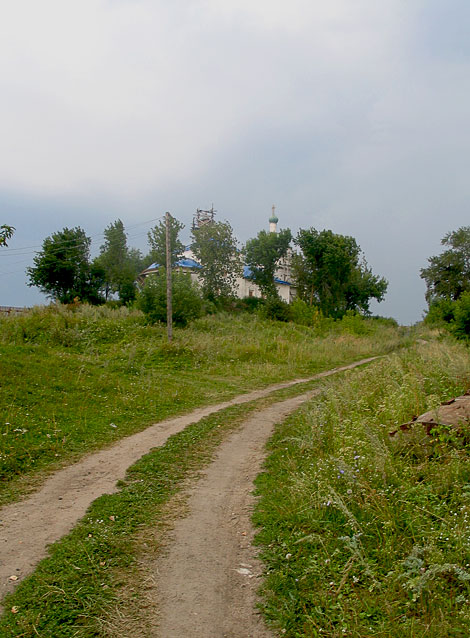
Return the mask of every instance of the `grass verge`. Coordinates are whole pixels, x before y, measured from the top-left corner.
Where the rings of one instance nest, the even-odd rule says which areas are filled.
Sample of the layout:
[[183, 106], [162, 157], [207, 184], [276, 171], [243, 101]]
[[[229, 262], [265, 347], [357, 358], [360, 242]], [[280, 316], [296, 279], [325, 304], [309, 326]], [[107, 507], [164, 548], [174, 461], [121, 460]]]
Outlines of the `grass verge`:
[[442, 342], [395, 354], [364, 369], [329, 381], [327, 392], [280, 425], [272, 441], [266, 469], [256, 482], [260, 497], [254, 519], [260, 530], [257, 536], [267, 573], [263, 591], [263, 610], [270, 624], [288, 638], [339, 637], [421, 638], [467, 637], [470, 624], [470, 454], [465, 441], [439, 428], [423, 442], [423, 434], [404, 436], [398, 442], [388, 436], [399, 424], [470, 388], [470, 369], [467, 347]]

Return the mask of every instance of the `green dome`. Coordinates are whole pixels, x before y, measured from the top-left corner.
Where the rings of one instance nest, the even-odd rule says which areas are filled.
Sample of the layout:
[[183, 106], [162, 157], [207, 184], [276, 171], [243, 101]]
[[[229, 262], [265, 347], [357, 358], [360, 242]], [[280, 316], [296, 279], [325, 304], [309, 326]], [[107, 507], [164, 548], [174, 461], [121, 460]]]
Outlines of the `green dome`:
[[271, 223], [275, 223], [277, 224], [279, 220], [278, 219], [276, 216], [272, 216], [269, 218], [269, 222]]

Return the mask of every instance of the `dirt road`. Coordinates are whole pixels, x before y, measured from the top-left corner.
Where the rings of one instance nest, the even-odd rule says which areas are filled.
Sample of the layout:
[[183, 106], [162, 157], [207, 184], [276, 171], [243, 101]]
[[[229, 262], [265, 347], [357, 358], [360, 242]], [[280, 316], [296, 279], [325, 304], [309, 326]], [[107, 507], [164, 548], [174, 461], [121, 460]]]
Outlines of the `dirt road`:
[[[244, 403], [266, 396], [277, 390], [334, 374], [373, 361], [372, 357], [304, 379], [274, 385], [264, 389], [239, 396], [229, 401], [194, 411], [190, 414], [161, 422], [123, 440], [109, 448], [93, 454], [53, 475], [46, 480], [40, 490], [21, 502], [9, 505], [0, 510], [0, 598], [10, 591], [27, 575], [32, 572], [36, 565], [47, 553], [47, 546], [65, 535], [84, 514], [92, 501], [102, 494], [116, 491], [116, 482], [124, 477], [128, 467], [153, 448], [164, 444], [168, 437], [182, 430], [190, 424], [227, 407]], [[300, 405], [307, 395], [279, 403], [258, 414], [255, 418], [268, 419], [269, 423], [255, 454], [262, 454], [261, 450], [274, 422], [282, 420], [286, 410], [288, 405]], [[235, 470], [235, 475], [241, 471], [240, 490], [246, 490], [256, 474], [241, 466]], [[223, 486], [213, 488], [225, 496], [225, 501], [234, 489], [234, 476]], [[248, 437], [255, 435], [255, 431], [250, 427]], [[254, 458], [253, 466], [259, 468], [259, 464]], [[249, 528], [248, 521], [245, 525], [248, 536]], [[245, 432], [250, 420], [240, 433]], [[244, 474], [250, 478], [243, 482]], [[234, 511], [239, 508], [234, 504]]]
[[176, 522], [168, 554], [153, 565], [154, 577], [157, 583], [160, 619], [153, 635], [163, 638], [180, 638], [185, 635], [194, 638], [269, 638], [271, 634], [254, 608], [261, 570], [252, 542], [254, 533], [251, 524], [251, 515], [254, 503], [252, 492], [254, 479], [261, 470], [265, 454], [265, 445], [276, 423], [280, 422], [309, 398], [321, 391], [315, 390], [290, 399], [276, 403], [251, 417], [220, 446], [216, 457], [190, 494], [188, 515]]

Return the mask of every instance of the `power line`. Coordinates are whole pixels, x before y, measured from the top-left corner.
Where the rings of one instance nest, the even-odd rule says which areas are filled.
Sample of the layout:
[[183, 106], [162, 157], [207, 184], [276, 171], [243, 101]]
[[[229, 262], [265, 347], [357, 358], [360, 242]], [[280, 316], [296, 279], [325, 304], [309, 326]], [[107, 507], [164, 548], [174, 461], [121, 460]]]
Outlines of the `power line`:
[[[67, 248], [73, 248], [76, 246], [80, 246], [81, 241], [74, 238], [69, 240], [64, 240], [48, 250], [48, 254], [56, 254]], [[149, 220], [132, 225], [128, 228], [132, 229], [155, 222], [165, 220], [165, 215], [161, 216], [161, 217]], [[7, 254], [6, 255], [4, 249], [0, 253], [1, 256], [10, 257], [16, 257], [26, 255], [34, 255], [38, 253], [38, 251], [31, 251], [23, 253]], [[128, 235], [126, 232], [127, 239], [132, 239], [146, 235], [148, 231], [144, 231]], [[15, 274], [24, 273], [24, 269], [15, 271], [0, 272], [0, 277]], [[31, 261], [28, 259], [24, 259], [9, 264], [7, 265], [12, 266], [21, 263], [27, 263]], [[103, 237], [105, 232], [88, 237], [88, 239]]]
[[[27, 246], [15, 248], [3, 248], [0, 252], [0, 257], [29, 255], [39, 252], [35, 248], [42, 248], [42, 244], [40, 245]], [[165, 216], [160, 216], [160, 217], [135, 224], [128, 227], [128, 229], [133, 229], [138, 227], [144, 225], [163, 220]], [[105, 237], [104, 230], [103, 232], [87, 237], [92, 240]], [[73, 246], [73, 242], [79, 244], [76, 240], [73, 239], [69, 240], [63, 240], [62, 245], [69, 243]], [[133, 237], [141, 236], [138, 234]], [[26, 252], [19, 252], [24, 251]]]
[[23, 273], [25, 273], [25, 271], [23, 270], [16, 270], [18, 271], [14, 271], [0, 272], [0, 277], [8, 275]]

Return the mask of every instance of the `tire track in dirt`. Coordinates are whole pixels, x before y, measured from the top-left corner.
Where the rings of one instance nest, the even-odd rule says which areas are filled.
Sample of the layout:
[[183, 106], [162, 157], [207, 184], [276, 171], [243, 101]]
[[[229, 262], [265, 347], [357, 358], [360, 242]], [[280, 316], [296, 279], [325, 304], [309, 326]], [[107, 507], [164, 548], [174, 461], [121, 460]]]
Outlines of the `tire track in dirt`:
[[117, 492], [116, 482], [124, 478], [127, 468], [152, 449], [164, 444], [170, 436], [181, 431], [189, 425], [228, 407], [245, 403], [267, 396], [275, 391], [322, 378], [368, 363], [379, 357], [371, 357], [357, 362], [320, 373], [311, 377], [273, 385], [263, 389], [241, 395], [228, 401], [196, 410], [188, 414], [157, 423], [140, 432], [123, 439], [109, 448], [92, 454], [46, 478], [41, 488], [21, 502], [8, 505], [0, 509], [0, 598], [14, 589], [24, 577], [30, 574], [41, 559], [47, 555], [47, 546], [63, 537], [85, 513], [92, 501], [103, 494]]
[[167, 555], [148, 567], [155, 578], [159, 613], [158, 625], [152, 634], [163, 638], [180, 638], [185, 635], [194, 638], [272, 638], [255, 607], [262, 568], [252, 544], [254, 533], [251, 523], [251, 516], [255, 500], [252, 493], [254, 480], [261, 470], [265, 455], [265, 445], [277, 423], [281, 422], [307, 400], [322, 391], [317, 389], [296, 397], [273, 404], [248, 418], [239, 430], [232, 434], [219, 447], [216, 457], [190, 492], [188, 504], [189, 514], [175, 523]]

